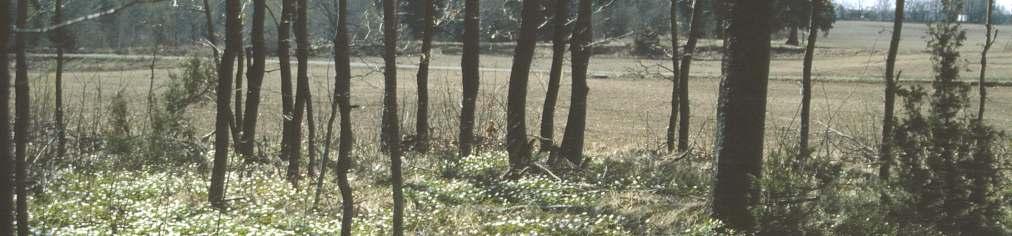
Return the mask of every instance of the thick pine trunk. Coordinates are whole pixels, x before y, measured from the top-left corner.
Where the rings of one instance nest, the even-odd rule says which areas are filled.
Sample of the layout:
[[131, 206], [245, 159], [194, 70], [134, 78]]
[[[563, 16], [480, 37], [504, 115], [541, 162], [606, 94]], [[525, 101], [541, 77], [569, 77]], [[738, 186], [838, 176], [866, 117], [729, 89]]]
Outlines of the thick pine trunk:
[[540, 152], [550, 152], [555, 145], [554, 140], [554, 127], [555, 111], [559, 93], [565, 55], [569, 33], [568, 28], [566, 24], [569, 18], [569, 0], [556, 0], [553, 7], [554, 13], [552, 21], [554, 29], [553, 34], [553, 49], [552, 60], [544, 105], [543, 106], [540, 131]]
[[[16, 219], [18, 227], [17, 231], [19, 236], [27, 236], [30, 232], [27, 200], [28, 196], [27, 180], [28, 176], [27, 152], [28, 146], [29, 126], [31, 126], [30, 107], [30, 94], [27, 59], [26, 52], [27, 44], [26, 40], [27, 33], [15, 33], [16, 74], [15, 77], [15, 116], [14, 120], [15, 164], [16, 171], [15, 171], [17, 195], [17, 212]], [[27, 14], [28, 0], [18, 1], [17, 8], [17, 16], [15, 24], [17, 28], [27, 28]]]
[[892, 149], [893, 143], [893, 128], [895, 120], [894, 116], [897, 85], [896, 79], [894, 78], [897, 53], [901, 37], [903, 21], [904, 21], [904, 0], [896, 0], [895, 16], [889, 50], [887, 55], [884, 81], [885, 79], [885, 92], [884, 112], [882, 130], [882, 139], [879, 151], [879, 163], [880, 161], [879, 178], [882, 180], [889, 180], [891, 173], [890, 173], [893, 160], [893, 153]]
[[462, 158], [471, 155], [473, 149], [475, 121], [476, 103], [480, 83], [479, 64], [480, 55], [479, 57], [480, 44], [479, 40], [480, 28], [480, 18], [479, 0], [465, 0], [465, 26], [463, 38], [463, 51], [461, 64], [462, 70], [462, 103], [460, 123], [459, 144], [459, 156]]
[[666, 145], [667, 151], [671, 152], [675, 151], [676, 145], [676, 136], [679, 114], [679, 90], [680, 63], [681, 54], [679, 54], [678, 31], [677, 0], [672, 0], [671, 3], [670, 14], [672, 53], [672, 69], [673, 75], [672, 79], [671, 108], [671, 113], [669, 117], [667, 130], [666, 131]]
[[[0, 135], [0, 233], [9, 234], [14, 231], [14, 227], [13, 223], [14, 219], [14, 185], [12, 177], [14, 169], [12, 161], [10, 135]], [[0, 67], [0, 134], [10, 134], [10, 109], [9, 105], [10, 95], [10, 78], [8, 53], [0, 53], [0, 65], [5, 65]], [[9, 47], [9, 40], [11, 32], [10, 21], [12, 17], [8, 14], [4, 14], [0, 16], [0, 49], [5, 49]], [[10, 12], [11, 1], [0, 1], [0, 12]]]
[[384, 22], [383, 26], [384, 36], [384, 59], [385, 63], [384, 72], [384, 87], [382, 125], [383, 138], [386, 142], [386, 149], [391, 161], [391, 170], [393, 201], [393, 235], [398, 236], [403, 235], [404, 199], [402, 189], [403, 183], [401, 169], [401, 144], [399, 128], [399, 120], [397, 112], [397, 78], [396, 55], [399, 26], [398, 15], [398, 0], [383, 0]]
[[818, 30], [817, 26], [819, 23], [816, 14], [821, 11], [822, 4], [822, 0], [814, 0], [810, 12], [810, 23], [806, 49], [803, 61], [802, 83], [802, 91], [801, 112], [800, 116], [801, 122], [800, 127], [799, 150], [802, 158], [807, 158], [810, 152], [809, 142], [810, 132], [810, 117], [812, 89], [812, 74], [815, 45], [817, 40]]
[[253, 22], [251, 30], [252, 54], [252, 65], [248, 71], [247, 86], [247, 92], [244, 115], [243, 116], [241, 147], [239, 153], [244, 157], [246, 161], [253, 161], [256, 131], [256, 127], [258, 119], [259, 111], [261, 88], [265, 72], [266, 49], [264, 34], [264, 24], [266, 13], [266, 0], [253, 0], [254, 5]]
[[758, 189], [752, 182], [761, 176], [769, 67], [770, 63], [770, 30], [772, 1], [748, 0], [738, 0], [733, 3], [729, 21], [726, 50], [726, 72], [721, 81], [717, 110], [716, 139], [715, 145], [716, 169], [712, 208], [714, 217], [736, 230], [747, 232], [753, 228], [755, 221], [750, 210], [758, 201]]
[[508, 151], [511, 177], [519, 177], [520, 172], [529, 165], [530, 153], [530, 145], [527, 141], [526, 124], [526, 103], [529, 75], [537, 38], [537, 28], [541, 23], [541, 19], [538, 0], [524, 0], [522, 6], [522, 23], [515, 51], [508, 89], [507, 106], [507, 137], [506, 143]]
[[425, 8], [425, 27], [423, 31], [422, 55], [420, 61], [417, 76], [417, 97], [416, 132], [416, 138], [415, 149], [423, 153], [428, 151], [430, 137], [429, 128], [429, 103], [428, 88], [429, 66], [431, 59], [432, 40], [433, 40], [435, 6], [433, 0], [425, 0], [423, 4]]
[[225, 41], [226, 47], [222, 58], [218, 65], [218, 84], [216, 90], [216, 111], [215, 136], [215, 154], [212, 172], [211, 183], [209, 191], [209, 202], [218, 209], [225, 209], [225, 181], [226, 171], [229, 154], [229, 136], [232, 122], [231, 111], [229, 106], [232, 92], [231, 83], [232, 79], [233, 61], [241, 51], [241, 24], [239, 20], [241, 9], [241, 4], [239, 0], [229, 0], [227, 4], [226, 17], [226, 37]]
[[702, 22], [703, 8], [704, 1], [698, 0], [693, 1], [693, 8], [692, 15], [690, 19], [690, 28], [689, 33], [682, 57], [680, 69], [676, 70], [681, 74], [677, 77], [678, 81], [678, 113], [678, 151], [683, 152], [688, 151], [689, 138], [690, 110], [688, 91], [688, 82], [695, 49], [697, 44], [698, 38], [702, 36]]

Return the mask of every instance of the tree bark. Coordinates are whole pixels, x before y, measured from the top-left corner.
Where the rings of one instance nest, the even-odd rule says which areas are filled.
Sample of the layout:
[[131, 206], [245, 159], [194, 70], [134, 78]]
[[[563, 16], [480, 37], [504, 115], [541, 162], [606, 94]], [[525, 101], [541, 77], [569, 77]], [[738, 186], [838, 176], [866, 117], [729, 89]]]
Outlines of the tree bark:
[[810, 23], [806, 49], [803, 61], [802, 83], [802, 91], [801, 112], [800, 117], [801, 121], [800, 128], [799, 149], [802, 159], [806, 159], [809, 155], [810, 151], [809, 143], [810, 131], [810, 117], [812, 89], [812, 74], [815, 45], [817, 40], [818, 30], [818, 20], [817, 15], [821, 10], [823, 4], [822, 0], [812, 0], [812, 5], [810, 11]]
[[255, 144], [256, 125], [258, 119], [261, 87], [265, 72], [265, 68], [266, 48], [264, 36], [264, 22], [266, 14], [266, 0], [253, 0], [254, 5], [253, 24], [251, 29], [252, 55], [253, 61], [248, 73], [247, 84], [247, 92], [244, 115], [243, 116], [241, 148], [239, 151], [243, 156], [247, 162], [253, 161], [254, 148]]
[[589, 91], [587, 83], [587, 77], [589, 62], [593, 52], [593, 47], [591, 44], [593, 40], [592, 21], [592, 0], [580, 0], [577, 19], [572, 44], [572, 56], [573, 60], [572, 67], [572, 88], [569, 115], [561, 149], [561, 156], [566, 158], [577, 167], [582, 167], [584, 158], [583, 151], [585, 136], [587, 105], [587, 98]]
[[309, 51], [308, 20], [308, 8], [306, 0], [295, 0], [295, 20], [294, 29], [297, 47], [296, 52], [296, 56], [298, 61], [296, 94], [294, 108], [294, 114], [291, 127], [293, 136], [290, 139], [289, 174], [289, 178], [294, 186], [298, 186], [299, 174], [299, 162], [301, 158], [302, 126], [303, 122], [306, 118], [306, 109], [310, 98], [308, 70]]
[[[347, 4], [348, 0], [339, 0], [339, 12], [337, 29], [335, 39], [335, 51], [334, 55], [336, 76], [334, 97], [335, 103], [340, 112], [340, 137], [336, 172], [339, 188], [342, 198], [342, 219], [341, 236], [350, 236], [352, 227], [354, 212], [354, 205], [352, 191], [348, 178], [348, 174], [352, 161], [351, 154], [354, 142], [351, 123], [350, 82], [351, 77], [350, 66], [350, 55], [348, 35]], [[328, 126], [328, 134], [332, 128], [333, 114]], [[336, 109], [332, 105], [332, 110]]]
[[433, 0], [425, 0], [423, 4], [425, 8], [425, 24], [422, 37], [422, 54], [417, 75], [417, 96], [416, 137], [415, 149], [423, 153], [428, 151], [430, 137], [429, 128], [429, 103], [428, 88], [429, 66], [431, 59], [431, 52], [435, 19], [435, 6]]
[[760, 178], [763, 149], [770, 53], [771, 1], [745, 0], [736, 0], [733, 4], [729, 21], [726, 52], [727, 56], [726, 73], [722, 78], [718, 102], [715, 147], [716, 167], [713, 203], [713, 216], [737, 231], [749, 232], [753, 227], [755, 222], [750, 210], [758, 201], [758, 188], [752, 184], [755, 179]]
[[393, 201], [393, 234], [397, 236], [404, 235], [403, 219], [404, 201], [402, 189], [403, 183], [401, 169], [401, 149], [399, 127], [399, 120], [397, 112], [397, 78], [396, 55], [399, 26], [397, 11], [399, 4], [399, 0], [383, 0], [384, 22], [383, 26], [384, 36], [384, 58], [385, 64], [384, 73], [385, 81], [383, 102], [384, 106], [382, 118], [383, 136], [386, 141], [386, 150], [391, 160], [391, 170]]
[[[30, 235], [27, 199], [28, 195], [27, 183], [28, 173], [27, 155], [29, 128], [31, 124], [30, 109], [30, 91], [28, 77], [28, 69], [26, 51], [27, 46], [26, 37], [26, 33], [15, 33], [16, 72], [15, 76], [15, 123], [14, 128], [15, 156], [17, 203], [17, 213], [16, 218], [18, 229], [17, 231], [19, 236], [25, 236]], [[28, 0], [18, 1], [17, 8], [17, 16], [15, 24], [17, 28], [27, 28], [27, 10]]]
[[554, 146], [554, 127], [555, 111], [558, 99], [565, 55], [567, 47], [567, 42], [569, 38], [569, 31], [567, 25], [569, 18], [569, 0], [556, 0], [553, 7], [554, 15], [552, 23], [554, 28], [553, 35], [553, 45], [552, 62], [549, 76], [549, 80], [544, 104], [542, 114], [540, 132], [540, 152], [550, 152]]
[[507, 138], [506, 142], [508, 151], [511, 177], [519, 177], [520, 172], [529, 165], [530, 154], [530, 145], [527, 141], [526, 124], [526, 103], [529, 75], [537, 37], [537, 29], [541, 22], [538, 0], [524, 0], [522, 6], [522, 23], [515, 51], [509, 84], [507, 103]]
[[229, 153], [228, 149], [229, 145], [230, 125], [233, 121], [230, 112], [230, 102], [232, 90], [231, 86], [233, 61], [237, 54], [241, 52], [241, 34], [242, 26], [239, 19], [242, 7], [240, 0], [228, 0], [226, 14], [226, 47], [222, 58], [218, 65], [218, 84], [216, 90], [216, 104], [215, 143], [215, 154], [209, 193], [209, 202], [215, 207], [222, 210], [226, 208], [225, 197], [225, 183], [226, 171]]
[[[0, 233], [7, 234], [14, 232], [14, 192], [14, 183], [12, 178], [14, 170], [12, 161], [10, 135], [0, 135]], [[10, 116], [9, 112], [10, 88], [9, 54], [5, 52], [0, 54], [0, 67], [0, 134], [10, 134]], [[11, 31], [10, 22], [11, 18], [10, 14], [4, 14], [0, 16], [0, 49], [5, 49], [9, 48], [9, 42]], [[0, 1], [0, 12], [10, 12], [11, 1]]]
[[316, 174], [317, 163], [316, 162], [317, 158], [316, 133], [316, 124], [312, 96], [311, 92], [307, 90], [305, 94], [307, 102], [305, 108], [307, 132], [307, 156], [308, 158], [307, 175], [311, 180]]
[[678, 77], [678, 93], [679, 99], [677, 99], [679, 103], [678, 108], [679, 119], [678, 130], [678, 151], [683, 152], [688, 151], [689, 137], [690, 111], [688, 91], [688, 80], [690, 75], [691, 65], [698, 39], [702, 34], [702, 21], [704, 1], [698, 0], [693, 1], [693, 9], [690, 21], [690, 30], [682, 56], [681, 65], [679, 70], [680, 74]]
[[994, 0], [988, 0], [988, 4], [986, 8], [986, 40], [981, 54], [979, 79], [978, 84], [979, 96], [979, 100], [977, 118], [977, 122], [982, 124], [984, 119], [985, 110], [987, 101], [986, 76], [987, 66], [988, 60], [987, 55], [994, 41], [993, 37], [995, 32], [993, 26], [992, 11], [993, 13]]
[[896, 0], [895, 16], [889, 50], [887, 55], [884, 81], [885, 79], [885, 93], [884, 112], [882, 130], [882, 139], [879, 151], [879, 163], [880, 161], [879, 178], [886, 182], [890, 177], [890, 171], [893, 160], [893, 153], [892, 149], [893, 143], [893, 128], [895, 120], [894, 116], [897, 84], [894, 78], [895, 65], [899, 44], [901, 39], [901, 35], [904, 18], [904, 0]]
[[800, 44], [799, 39], [799, 27], [795, 25], [791, 25], [793, 26], [789, 26], [789, 30], [787, 42], [786, 40], [785, 44], [788, 45], [797, 46]]
[[461, 65], [462, 71], [462, 103], [460, 123], [459, 144], [459, 156], [462, 158], [471, 155], [473, 147], [476, 103], [480, 82], [479, 66], [480, 52], [480, 15], [479, 0], [465, 0], [465, 26], [463, 38], [463, 49]]
[[680, 90], [679, 86], [680, 82], [679, 76], [681, 75], [680, 68], [680, 61], [681, 55], [679, 54], [678, 31], [677, 0], [672, 0], [671, 3], [670, 14], [672, 53], [672, 69], [673, 75], [672, 79], [671, 108], [671, 113], [669, 117], [667, 130], [666, 131], [666, 145], [667, 151], [671, 152], [675, 151], [676, 145], [676, 133], [679, 115], [678, 114], [680, 109], [679, 94]]
[[[211, 9], [210, 0], [203, 0], [203, 11], [206, 22], [206, 38], [211, 45], [212, 49], [212, 54], [213, 58], [216, 63], [220, 63], [220, 59], [219, 54], [217, 47], [217, 38], [215, 35], [214, 23], [213, 18], [213, 13]], [[54, 24], [60, 21], [54, 20]], [[56, 0], [59, 1], [63, 0]]]
[[293, 89], [292, 78], [290, 49], [292, 21], [295, 16], [296, 0], [282, 0], [282, 9], [281, 18], [278, 28], [278, 55], [281, 84], [282, 106], [282, 127], [281, 148], [280, 155], [281, 159], [289, 163], [286, 175], [287, 180], [294, 186], [296, 186], [296, 180], [293, 175], [297, 174], [298, 164], [297, 162], [298, 158], [293, 158], [293, 150], [297, 144], [293, 144], [293, 139], [297, 134], [293, 125], [295, 120], [295, 109], [294, 107], [295, 93]]
[[[69, 34], [60, 28], [54, 31], [53, 43], [56, 50], [55, 89], [54, 87], [55, 101], [54, 120], [56, 131], [56, 159], [62, 159], [66, 152], [66, 127], [64, 121], [63, 81], [64, 57], [64, 51], [66, 47], [65, 41]], [[55, 0], [54, 5], [54, 11], [52, 21], [54, 25], [62, 22], [63, 12], [63, 0]]]

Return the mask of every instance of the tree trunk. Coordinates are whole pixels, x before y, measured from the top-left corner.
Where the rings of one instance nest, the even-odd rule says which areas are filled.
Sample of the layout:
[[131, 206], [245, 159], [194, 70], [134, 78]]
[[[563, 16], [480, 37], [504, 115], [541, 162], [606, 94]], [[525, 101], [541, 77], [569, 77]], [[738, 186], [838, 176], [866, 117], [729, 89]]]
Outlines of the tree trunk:
[[[220, 63], [221, 58], [219, 57], [219, 53], [217, 49], [217, 38], [215, 35], [214, 23], [213, 18], [213, 13], [211, 9], [210, 0], [203, 0], [203, 11], [206, 22], [206, 38], [211, 45], [212, 49], [212, 53], [213, 59], [216, 63]], [[54, 20], [54, 24], [55, 23], [60, 21]], [[56, 0], [61, 2], [63, 0]]]
[[524, 0], [522, 6], [522, 23], [515, 51], [508, 89], [507, 108], [507, 138], [506, 142], [508, 151], [511, 177], [519, 177], [520, 172], [528, 166], [530, 157], [530, 145], [527, 141], [526, 124], [526, 101], [529, 75], [537, 37], [537, 28], [541, 23], [541, 17], [539, 13], [539, 0]]
[[987, 59], [987, 55], [993, 43], [993, 36], [994, 32], [992, 14], [993, 10], [994, 0], [988, 0], [988, 4], [986, 8], [986, 40], [981, 54], [979, 79], [978, 83], [979, 95], [979, 100], [977, 118], [977, 122], [982, 124], [984, 119], [985, 109], [987, 101], [986, 79]]
[[882, 140], [880, 145], [879, 156], [880, 167], [879, 172], [879, 178], [886, 182], [890, 177], [890, 170], [892, 165], [893, 159], [892, 147], [893, 143], [893, 128], [895, 120], [894, 116], [897, 84], [894, 78], [895, 70], [896, 57], [901, 37], [902, 28], [904, 19], [904, 0], [896, 0], [895, 16], [889, 50], [887, 55], [884, 81], [885, 79], [885, 93], [884, 112], [882, 130]]
[[540, 152], [550, 152], [554, 146], [554, 123], [555, 111], [559, 93], [565, 55], [569, 34], [567, 24], [569, 17], [569, 0], [556, 0], [553, 8], [554, 12], [553, 23], [554, 30], [553, 35], [553, 49], [552, 60], [547, 91], [543, 108], [540, 131], [540, 137], [541, 141], [540, 148]]
[[314, 177], [316, 174], [317, 163], [316, 162], [317, 158], [316, 133], [316, 123], [313, 105], [311, 92], [307, 90], [305, 94], [307, 102], [305, 107], [307, 127], [307, 158], [308, 156], [307, 176]]
[[297, 47], [296, 56], [298, 61], [296, 94], [294, 108], [294, 115], [291, 127], [293, 136], [290, 139], [289, 173], [289, 179], [294, 186], [298, 186], [299, 174], [299, 161], [301, 160], [302, 122], [306, 119], [306, 115], [305, 111], [310, 97], [309, 90], [308, 63], [309, 49], [308, 20], [306, 0], [296, 0], [295, 5], [295, 22], [294, 26]]
[[672, 0], [671, 3], [670, 14], [672, 53], [672, 69], [673, 75], [672, 79], [671, 108], [671, 113], [669, 117], [667, 130], [666, 131], [666, 145], [667, 151], [671, 152], [675, 151], [676, 139], [676, 132], [678, 123], [679, 101], [679, 94], [680, 90], [679, 86], [680, 82], [679, 77], [681, 75], [680, 70], [680, 60], [681, 56], [679, 53], [678, 33], [677, 0]]
[[292, 141], [296, 134], [293, 126], [295, 114], [294, 102], [295, 98], [292, 81], [291, 60], [290, 51], [292, 22], [295, 14], [296, 0], [283, 0], [281, 18], [278, 28], [278, 55], [281, 84], [282, 108], [282, 132], [280, 158], [289, 163], [286, 175], [287, 180], [294, 186], [296, 186], [296, 180], [293, 175], [297, 173], [298, 158], [293, 158], [293, 150], [295, 145]]
[[698, 39], [702, 34], [702, 22], [704, 1], [698, 0], [693, 1], [693, 10], [690, 22], [690, 30], [682, 57], [680, 69], [676, 71], [680, 72], [678, 79], [679, 99], [678, 112], [679, 116], [678, 133], [678, 151], [683, 152], [688, 151], [688, 147], [690, 116], [690, 110], [688, 92], [688, 80], [690, 75], [691, 65]]
[[460, 123], [459, 144], [459, 156], [462, 158], [471, 155], [473, 147], [476, 101], [480, 83], [479, 67], [480, 51], [480, 15], [479, 0], [465, 0], [465, 27], [463, 37], [463, 49], [461, 65], [462, 71], [462, 103]]
[[266, 0], [253, 0], [254, 5], [253, 22], [251, 30], [252, 54], [253, 61], [248, 74], [247, 92], [244, 115], [243, 116], [241, 148], [238, 152], [244, 157], [247, 162], [253, 161], [254, 148], [255, 144], [256, 125], [258, 119], [261, 87], [265, 72], [265, 66], [266, 48], [264, 36], [264, 23], [266, 12]]
[[399, 127], [399, 121], [397, 111], [397, 79], [396, 56], [399, 23], [397, 12], [399, 4], [399, 0], [383, 0], [384, 22], [383, 26], [384, 36], [384, 58], [385, 64], [384, 73], [385, 81], [383, 102], [384, 102], [382, 121], [383, 136], [386, 141], [386, 150], [391, 160], [391, 171], [393, 198], [393, 235], [398, 236], [403, 235], [403, 215], [404, 201], [402, 189], [401, 156], [401, 149]]
[[[352, 191], [348, 178], [348, 172], [352, 163], [351, 154], [354, 142], [351, 123], [350, 82], [351, 77], [350, 66], [350, 55], [348, 35], [347, 4], [348, 0], [339, 0], [339, 12], [337, 29], [335, 39], [335, 51], [334, 55], [336, 76], [334, 97], [335, 103], [340, 112], [341, 121], [340, 128], [340, 137], [336, 172], [338, 180], [338, 185], [342, 198], [342, 219], [341, 236], [350, 236], [352, 227], [354, 212], [354, 205]], [[332, 130], [333, 114], [327, 131]]]
[[583, 167], [583, 151], [585, 136], [587, 105], [587, 98], [589, 90], [587, 83], [587, 73], [589, 65], [589, 61], [593, 52], [593, 47], [591, 44], [593, 40], [592, 23], [592, 0], [580, 0], [579, 4], [578, 15], [574, 32], [572, 46], [572, 87], [570, 109], [565, 132], [561, 149], [561, 156], [566, 158], [577, 167]]
[[[66, 152], [66, 127], [64, 121], [63, 81], [64, 57], [64, 51], [66, 47], [65, 40], [70, 34], [58, 27], [54, 32], [53, 42], [56, 52], [55, 91], [55, 103], [54, 120], [56, 131], [56, 159], [62, 159]], [[56, 0], [54, 4], [55, 6], [52, 22], [54, 25], [62, 22], [63, 12], [63, 0]]]
[[428, 86], [429, 66], [431, 58], [432, 38], [433, 40], [435, 6], [433, 0], [425, 0], [423, 4], [425, 8], [425, 27], [423, 30], [422, 54], [419, 65], [419, 69], [417, 75], [417, 86], [418, 90], [417, 94], [418, 98], [417, 104], [416, 127], [416, 140], [415, 149], [423, 153], [428, 151], [430, 138], [428, 117], [429, 109]]
[[822, 0], [813, 0], [810, 12], [810, 23], [806, 49], [803, 63], [802, 86], [802, 91], [801, 112], [800, 117], [801, 121], [800, 128], [799, 149], [802, 159], [808, 158], [810, 151], [809, 143], [810, 131], [810, 114], [812, 87], [812, 72], [814, 52], [818, 33], [818, 23], [817, 13], [820, 12], [823, 4]]
[[[14, 168], [12, 161], [10, 135], [0, 135], [0, 233], [9, 234], [14, 231], [14, 199], [14, 184], [12, 179]], [[10, 134], [10, 116], [9, 112], [10, 88], [9, 53], [0, 53], [0, 65], [0, 134]], [[11, 32], [10, 15], [5, 14], [0, 17], [0, 49], [5, 49], [9, 48], [9, 41]], [[0, 1], [0, 12], [10, 12], [11, 1]]]
[[726, 72], [721, 81], [717, 110], [716, 139], [715, 146], [716, 168], [712, 207], [714, 217], [722, 221], [735, 230], [747, 232], [753, 228], [755, 221], [749, 209], [758, 202], [758, 188], [752, 184], [761, 175], [768, 79], [770, 60], [771, 1], [738, 0], [733, 3], [729, 21], [726, 53], [727, 57]]
[[225, 41], [226, 47], [222, 58], [218, 65], [218, 84], [216, 90], [216, 107], [217, 111], [215, 127], [215, 154], [209, 193], [209, 202], [218, 209], [225, 209], [225, 179], [229, 150], [228, 152], [230, 129], [229, 123], [233, 122], [230, 112], [231, 89], [233, 59], [241, 52], [241, 34], [242, 26], [239, 19], [242, 7], [240, 0], [228, 0], [226, 14], [226, 37]]
[[795, 25], [791, 26], [789, 26], [788, 40], [784, 43], [787, 45], [797, 46], [800, 44], [799, 39], [799, 34], [798, 36], [799, 31], [799, 27]]
[[[26, 236], [30, 234], [29, 225], [29, 220], [27, 200], [28, 196], [27, 182], [28, 174], [27, 154], [29, 129], [31, 124], [30, 109], [30, 93], [26, 52], [27, 45], [26, 38], [28, 33], [15, 33], [16, 72], [15, 83], [15, 128], [14, 132], [15, 152], [15, 171], [17, 194], [17, 214], [18, 236]], [[15, 24], [17, 28], [27, 28], [27, 10], [28, 0], [18, 1], [17, 8], [17, 16]]]
[[[241, 130], [240, 126], [243, 122], [243, 113], [242, 104], [243, 100], [242, 91], [243, 78], [246, 59], [244, 51], [240, 42], [239, 49], [236, 53], [236, 63], [234, 83], [234, 106], [232, 129], [232, 138], [235, 139], [235, 147], [237, 150], [240, 146], [238, 140], [242, 139], [240, 136]], [[240, 35], [238, 41], [242, 40]], [[239, 25], [242, 24], [240, 19]]]

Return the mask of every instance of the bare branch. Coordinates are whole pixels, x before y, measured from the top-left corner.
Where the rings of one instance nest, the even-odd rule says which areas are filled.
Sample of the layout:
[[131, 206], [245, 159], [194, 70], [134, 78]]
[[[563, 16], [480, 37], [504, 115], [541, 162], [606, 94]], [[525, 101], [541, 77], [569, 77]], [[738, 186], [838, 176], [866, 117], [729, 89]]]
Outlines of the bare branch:
[[146, 3], [155, 3], [165, 1], [163, 0], [135, 0], [120, 6], [112, 8], [74, 19], [57, 24], [41, 28], [32, 28], [20, 29], [16, 28], [14, 31], [18, 33], [46, 33], [52, 31], [75, 24], [80, 23], [98, 18], [104, 16], [116, 14], [121, 11], [137, 4]]

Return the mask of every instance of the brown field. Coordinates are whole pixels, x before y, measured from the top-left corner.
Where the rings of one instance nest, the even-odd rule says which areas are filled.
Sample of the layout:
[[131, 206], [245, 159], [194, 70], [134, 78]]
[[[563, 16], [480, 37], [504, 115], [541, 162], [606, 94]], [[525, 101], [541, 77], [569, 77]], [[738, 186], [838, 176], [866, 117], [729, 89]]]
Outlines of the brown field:
[[[884, 66], [884, 53], [888, 46], [888, 24], [868, 22], [838, 22], [833, 31], [821, 41], [815, 64], [816, 78], [813, 101], [813, 136], [825, 142], [816, 148], [833, 148], [842, 143], [854, 146], [875, 145], [881, 116], [883, 88], [879, 82]], [[670, 65], [670, 61], [635, 59], [612, 55], [599, 55], [592, 59], [591, 74], [608, 75], [609, 79], [594, 79], [590, 81], [587, 146], [591, 152], [600, 152], [661, 147], [670, 107], [671, 82], [652, 74], [663, 72], [656, 65]], [[146, 68], [148, 62], [113, 63], [96, 59], [76, 59], [69, 67], [81, 69], [68, 71], [65, 84], [70, 133], [100, 129], [108, 101], [118, 91], [124, 91], [131, 102], [132, 117], [138, 126], [144, 125], [146, 100], [150, 73]], [[767, 139], [771, 142], [780, 140], [781, 131], [796, 129], [800, 96], [798, 79], [801, 69], [801, 55], [796, 53], [780, 53], [773, 62], [769, 89]], [[712, 142], [712, 125], [715, 114], [719, 68], [719, 59], [709, 55], [694, 63], [690, 91], [692, 115], [692, 145], [698, 149], [708, 149]], [[360, 68], [353, 69], [353, 104], [363, 106], [353, 111], [358, 141], [365, 144], [377, 139], [383, 82], [377, 68]], [[455, 138], [460, 96], [459, 70], [434, 70], [430, 78], [432, 121], [435, 135], [445, 144], [451, 144]], [[506, 89], [509, 73], [491, 70], [483, 72], [479, 104], [479, 122], [484, 133], [488, 126], [495, 127], [495, 137], [502, 136]], [[924, 51], [924, 24], [907, 24], [898, 67], [906, 81], [931, 79], [931, 60]], [[279, 75], [272, 63], [264, 85], [260, 119], [260, 133], [268, 140], [276, 140], [280, 132], [280, 94]], [[990, 87], [988, 122], [1006, 132], [1012, 129], [1012, 87]], [[407, 134], [414, 133], [415, 70], [407, 68], [397, 71], [403, 132]], [[323, 124], [329, 111], [329, 92], [333, 82], [333, 66], [315, 65], [310, 68], [318, 124]], [[1012, 41], [999, 40], [993, 49], [990, 59], [989, 80], [1012, 82]], [[33, 67], [33, 89], [40, 119], [48, 119], [52, 105], [52, 75], [42, 76], [49, 66], [37, 64]], [[547, 75], [539, 71], [532, 76], [528, 106], [528, 131], [534, 135], [538, 131]], [[964, 80], [976, 80], [983, 29], [978, 25], [967, 25], [969, 39], [964, 48], [965, 70], [962, 75]], [[213, 121], [213, 101], [192, 110], [192, 119], [199, 135], [210, 134]], [[564, 78], [556, 123], [557, 137], [561, 137], [568, 109], [568, 78]], [[155, 72], [155, 90], [163, 85], [168, 73], [176, 71], [177, 60], [159, 60]], [[485, 55], [482, 67], [508, 69], [511, 57], [506, 55]], [[459, 55], [435, 54], [434, 66], [452, 67], [459, 64]], [[534, 66], [535, 70], [544, 70], [549, 67], [547, 50], [542, 50]], [[414, 64], [417, 56], [406, 55], [398, 59], [399, 64]], [[379, 58], [352, 59], [357, 62], [381, 62]], [[968, 95], [976, 102], [976, 89]]]

